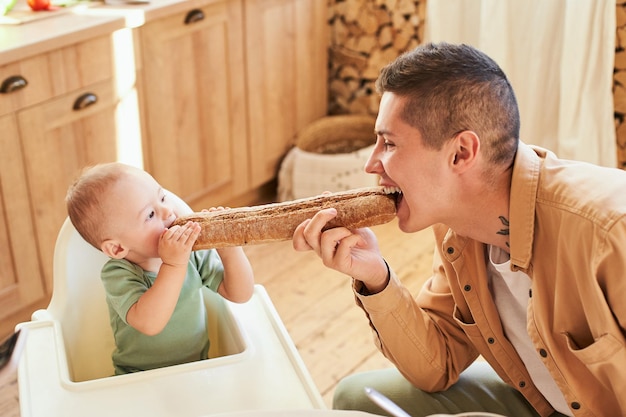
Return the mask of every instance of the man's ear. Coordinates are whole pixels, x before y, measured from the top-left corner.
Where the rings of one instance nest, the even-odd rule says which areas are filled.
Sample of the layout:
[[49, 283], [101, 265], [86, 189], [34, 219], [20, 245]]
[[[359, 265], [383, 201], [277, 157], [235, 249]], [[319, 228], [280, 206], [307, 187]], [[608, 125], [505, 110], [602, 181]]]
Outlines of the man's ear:
[[476, 162], [480, 148], [480, 140], [477, 134], [472, 131], [467, 130], [459, 133], [453, 141], [454, 144], [452, 150], [451, 165], [457, 170], [461, 169], [463, 171], [472, 166]]
[[129, 251], [117, 241], [112, 239], [109, 239], [104, 241], [101, 245], [101, 249], [104, 254], [111, 258], [116, 259], [121, 259], [125, 258]]

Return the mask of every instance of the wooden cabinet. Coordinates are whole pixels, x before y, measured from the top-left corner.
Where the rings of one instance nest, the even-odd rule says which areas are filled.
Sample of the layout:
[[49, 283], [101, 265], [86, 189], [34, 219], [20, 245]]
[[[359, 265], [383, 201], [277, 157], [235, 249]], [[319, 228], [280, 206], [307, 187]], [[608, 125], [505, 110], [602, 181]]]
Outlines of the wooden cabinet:
[[245, 0], [247, 77], [248, 89], [249, 136], [251, 186], [256, 187], [274, 178], [284, 155], [291, 146], [298, 131], [311, 122], [327, 114], [328, 43], [327, 2], [320, 0]]
[[145, 167], [164, 187], [176, 193], [196, 209], [225, 204], [234, 197], [248, 190], [248, 159], [243, 46], [242, 9], [241, 0], [208, 1], [189, 1], [189, 8], [185, 11], [152, 21], [139, 28], [142, 57], [141, 93], [145, 124], [144, 158]]
[[145, 167], [164, 187], [173, 190], [196, 209], [227, 204], [244, 194], [260, 187], [275, 178], [281, 161], [299, 130], [327, 113], [327, 53], [328, 43], [327, 6], [324, 1], [310, 0], [197, 0], [190, 3], [188, 10], [150, 22], [139, 28], [142, 56], [141, 93], [145, 128], [144, 145]]
[[14, 114], [0, 116], [0, 189], [2, 196], [0, 203], [0, 282], [0, 335], [4, 335], [11, 331], [16, 322], [29, 319], [25, 306], [36, 306], [46, 301], [46, 291], [36, 242], [34, 226], [31, 220], [31, 207], [16, 120]]
[[114, 82], [113, 41], [111, 36], [104, 36], [62, 48], [0, 68], [0, 78], [21, 77], [25, 86], [20, 89], [0, 95], [0, 109], [12, 112], [0, 117], [0, 128], [2, 132], [2, 211], [5, 229], [0, 230], [0, 239], [6, 240], [9, 251], [2, 252], [2, 282], [0, 290], [3, 297], [0, 317], [16, 313], [19, 307], [32, 313], [34, 303], [47, 304], [52, 286], [52, 262], [56, 236], [67, 214], [64, 199], [67, 188], [83, 167], [119, 159], [116, 114], [121, 95]]
[[52, 290], [52, 261], [57, 234], [66, 214], [64, 199], [68, 186], [84, 166], [116, 160], [143, 166], [166, 188], [184, 198], [194, 209], [253, 203], [261, 188], [268, 189], [276, 175], [281, 160], [293, 142], [295, 134], [307, 124], [327, 114], [327, 1], [315, 0], [168, 0], [165, 5], [151, 4], [144, 6], [146, 22], [133, 27], [90, 35], [83, 25], [75, 40], [19, 58], [0, 66], [0, 83], [9, 79], [14, 91], [0, 94], [0, 197], [0, 241], [5, 249], [0, 256], [0, 335], [6, 334], [19, 321], [28, 320], [33, 309], [46, 306]]

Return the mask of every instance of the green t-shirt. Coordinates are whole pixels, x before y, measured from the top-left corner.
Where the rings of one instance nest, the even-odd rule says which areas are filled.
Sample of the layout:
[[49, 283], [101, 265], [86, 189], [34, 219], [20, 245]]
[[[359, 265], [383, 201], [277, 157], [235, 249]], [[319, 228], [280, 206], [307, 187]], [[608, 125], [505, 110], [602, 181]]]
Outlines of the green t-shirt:
[[112, 355], [116, 375], [207, 359], [209, 346], [206, 311], [200, 289], [203, 285], [216, 292], [223, 278], [223, 266], [216, 250], [192, 251], [188, 265], [187, 274], [181, 290], [177, 304], [171, 318], [162, 332], [153, 336], [142, 334], [127, 323], [126, 318], [128, 310], [155, 281], [157, 273], [145, 271], [140, 267], [126, 260], [111, 259], [104, 265], [101, 275], [105, 290], [116, 347]]

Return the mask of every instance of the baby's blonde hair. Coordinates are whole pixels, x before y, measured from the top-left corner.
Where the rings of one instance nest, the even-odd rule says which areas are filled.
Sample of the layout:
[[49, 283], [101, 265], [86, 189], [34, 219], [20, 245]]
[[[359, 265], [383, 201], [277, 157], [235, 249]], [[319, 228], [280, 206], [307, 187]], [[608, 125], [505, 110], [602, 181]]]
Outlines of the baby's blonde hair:
[[72, 223], [79, 233], [86, 241], [99, 250], [104, 239], [108, 222], [104, 206], [104, 202], [109, 190], [114, 185], [134, 168], [118, 162], [100, 164], [85, 168], [80, 175], [68, 189], [65, 200], [69, 217]]

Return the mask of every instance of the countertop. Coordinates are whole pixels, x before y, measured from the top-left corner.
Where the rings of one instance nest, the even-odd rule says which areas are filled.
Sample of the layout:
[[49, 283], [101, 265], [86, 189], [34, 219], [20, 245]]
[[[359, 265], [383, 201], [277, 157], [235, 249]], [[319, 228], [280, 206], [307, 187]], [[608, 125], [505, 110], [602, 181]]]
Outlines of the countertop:
[[[151, 20], [173, 13], [180, 12], [221, 0], [151, 0], [147, 3], [116, 5], [107, 5], [100, 1], [91, 1], [81, 2], [75, 6], [49, 11], [31, 12], [35, 13], [47, 13], [43, 18], [19, 24], [0, 24], [0, 66], [9, 63], [72, 44], [98, 36], [107, 34], [121, 29], [138, 27]], [[25, 10], [25, 0], [18, 0], [14, 10]], [[6, 16], [12, 16], [10, 11]]]

